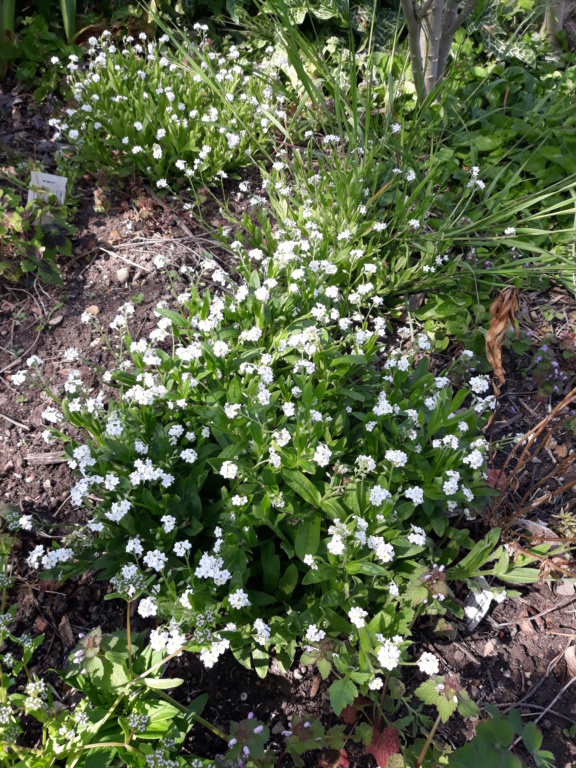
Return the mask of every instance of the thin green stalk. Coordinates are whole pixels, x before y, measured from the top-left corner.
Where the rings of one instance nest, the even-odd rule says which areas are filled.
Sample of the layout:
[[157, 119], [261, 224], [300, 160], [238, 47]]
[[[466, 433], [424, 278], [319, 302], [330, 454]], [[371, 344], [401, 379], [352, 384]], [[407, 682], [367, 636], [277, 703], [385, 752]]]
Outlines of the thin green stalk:
[[131, 602], [127, 600], [126, 630], [127, 634], [128, 663], [130, 679], [132, 679], [133, 675], [132, 661], [131, 640]]
[[192, 717], [197, 723], [201, 725], [227, 743], [229, 742], [231, 737], [222, 731], [198, 714], [189, 712], [186, 707], [168, 694], [162, 690], [158, 690], [157, 694], [185, 714]]
[[432, 741], [432, 739], [441, 721], [441, 717], [439, 713], [430, 732], [419, 756], [415, 765], [415, 768], [420, 768], [424, 760], [429, 747]]

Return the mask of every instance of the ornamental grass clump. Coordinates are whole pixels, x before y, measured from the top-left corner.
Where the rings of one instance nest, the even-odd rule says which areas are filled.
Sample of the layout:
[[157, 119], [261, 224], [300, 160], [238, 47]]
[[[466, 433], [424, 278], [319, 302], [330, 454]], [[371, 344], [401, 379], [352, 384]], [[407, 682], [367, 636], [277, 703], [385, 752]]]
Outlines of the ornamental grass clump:
[[[182, 643], [211, 668], [228, 648], [241, 663], [265, 676], [271, 653], [286, 670], [302, 647], [324, 677], [337, 675], [330, 689], [333, 709], [338, 712], [358, 695], [387, 688], [384, 677], [411, 661], [411, 629], [419, 613], [462, 612], [453, 599], [451, 582], [468, 578], [490, 559], [498, 561], [481, 572], [509, 580], [532, 580], [536, 575], [528, 568], [520, 576], [499, 543], [498, 528], [475, 545], [466, 521], [479, 515], [491, 492], [485, 482], [486, 440], [478, 433], [484, 414], [495, 403], [486, 377], [475, 375], [468, 382], [430, 373], [425, 355], [429, 342], [424, 333], [393, 346], [385, 335], [388, 319], [368, 270], [350, 287], [351, 259], [318, 258], [316, 239], [284, 231], [266, 251], [248, 252], [239, 239], [231, 244], [235, 270], [228, 273], [214, 260], [206, 261], [196, 274], [184, 264], [172, 306], [156, 306], [157, 326], [146, 338], [133, 337], [131, 304], [121, 306], [108, 334], [121, 340], [116, 363], [102, 374], [99, 392], [85, 390], [79, 371], [71, 372], [62, 393], [49, 390], [56, 403], [44, 412], [54, 434], [66, 442], [70, 466], [78, 478], [70, 493], [73, 505], [86, 511], [85, 523], [56, 548], [37, 546], [28, 557], [30, 567], [48, 569], [56, 576], [80, 574], [95, 568], [111, 580], [115, 596], [136, 604], [139, 614], [161, 623], [150, 639], [158, 652]], [[419, 663], [424, 673], [438, 672], [439, 666], [426, 656]], [[69, 427], [85, 433], [84, 443], [65, 437]], [[206, 275], [221, 291], [198, 290]], [[33, 359], [29, 365], [43, 381], [41, 360]], [[82, 320], [104, 334], [95, 317], [84, 315]]]
[[[284, 96], [275, 94], [270, 86], [255, 74], [250, 74], [238, 48], [232, 44], [223, 51], [215, 51], [206, 35], [207, 27], [196, 25], [198, 39], [176, 58], [167, 47], [168, 36], [161, 37], [158, 42], [149, 40], [143, 32], [137, 40], [129, 36], [117, 45], [106, 31], [100, 39], [90, 38], [89, 62], [82, 67], [74, 55], [69, 63], [69, 80], [74, 92], [75, 104], [60, 117], [51, 119], [50, 124], [75, 146], [70, 159], [83, 171], [99, 171], [105, 168], [121, 175], [136, 173], [152, 180], [159, 190], [175, 185], [207, 183], [248, 162], [252, 152], [269, 140], [272, 121], [285, 119]], [[245, 132], [246, 124], [250, 124], [250, 136]]]

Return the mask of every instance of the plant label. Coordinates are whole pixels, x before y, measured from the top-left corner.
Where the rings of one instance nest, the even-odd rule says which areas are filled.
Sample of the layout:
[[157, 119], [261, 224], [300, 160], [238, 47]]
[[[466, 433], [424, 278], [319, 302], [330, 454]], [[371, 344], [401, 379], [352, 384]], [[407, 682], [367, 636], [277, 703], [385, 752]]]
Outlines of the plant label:
[[[49, 194], [55, 195], [59, 203], [63, 204], [65, 201], [67, 182], [67, 178], [51, 174], [33, 171], [31, 174], [30, 188], [28, 192], [28, 203], [35, 199], [41, 199], [48, 200]], [[41, 192], [46, 189], [46, 193]]]
[[472, 631], [477, 626], [487, 613], [491, 605], [493, 594], [487, 582], [482, 576], [475, 580], [476, 584], [474, 589], [469, 593], [465, 602], [464, 614], [465, 614], [467, 630]]

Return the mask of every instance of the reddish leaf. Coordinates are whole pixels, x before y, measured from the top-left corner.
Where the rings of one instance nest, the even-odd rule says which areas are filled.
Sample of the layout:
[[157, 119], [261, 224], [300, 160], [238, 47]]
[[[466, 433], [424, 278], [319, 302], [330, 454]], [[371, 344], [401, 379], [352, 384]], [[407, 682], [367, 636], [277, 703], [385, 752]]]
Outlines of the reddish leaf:
[[487, 472], [487, 477], [488, 485], [492, 488], [499, 490], [504, 490], [507, 485], [507, 479], [504, 470], [491, 468]]
[[398, 731], [392, 726], [388, 726], [380, 733], [375, 727], [373, 730], [371, 743], [366, 749], [367, 753], [372, 755], [377, 761], [379, 768], [386, 768], [390, 757], [400, 752], [400, 741]]
[[368, 706], [372, 705], [372, 701], [365, 697], [361, 696], [356, 698], [352, 704], [345, 707], [340, 714], [340, 719], [346, 723], [352, 725], [356, 723], [358, 712]]

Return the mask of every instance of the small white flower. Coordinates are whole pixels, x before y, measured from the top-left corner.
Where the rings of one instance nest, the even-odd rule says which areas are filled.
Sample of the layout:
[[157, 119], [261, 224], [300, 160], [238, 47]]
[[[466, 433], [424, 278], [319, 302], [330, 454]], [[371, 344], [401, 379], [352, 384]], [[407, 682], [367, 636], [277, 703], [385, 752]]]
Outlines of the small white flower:
[[358, 607], [354, 607], [349, 610], [348, 615], [350, 620], [356, 627], [361, 628], [365, 626], [365, 618], [368, 614], [366, 611]]
[[437, 657], [433, 654], [428, 652], [424, 652], [419, 659], [417, 663], [420, 670], [424, 673], [430, 675], [437, 674], [439, 671], [439, 661]]
[[233, 479], [237, 476], [238, 469], [237, 465], [230, 461], [224, 461], [221, 468], [220, 473], [224, 478], [229, 479]]

